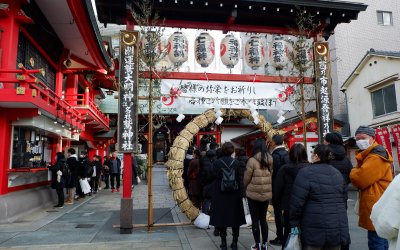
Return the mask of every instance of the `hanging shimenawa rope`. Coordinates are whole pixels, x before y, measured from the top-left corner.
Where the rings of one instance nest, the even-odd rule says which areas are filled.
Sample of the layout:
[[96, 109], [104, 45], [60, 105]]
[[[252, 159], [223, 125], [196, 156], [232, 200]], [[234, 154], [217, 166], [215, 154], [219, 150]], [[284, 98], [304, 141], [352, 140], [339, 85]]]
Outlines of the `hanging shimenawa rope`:
[[[183, 163], [187, 150], [195, 135], [198, 133], [200, 129], [207, 127], [210, 123], [214, 123], [217, 117], [216, 112], [212, 109], [211, 109], [196, 117], [189, 123], [186, 126], [175, 139], [173, 144], [169, 151], [168, 158], [169, 159], [166, 164], [168, 168], [167, 176], [168, 176], [170, 188], [172, 189], [174, 198], [181, 211], [193, 222], [198, 217], [200, 213], [199, 209], [195, 207], [188, 197], [188, 195], [184, 186], [182, 177], [183, 167]], [[258, 128], [264, 133], [267, 140], [271, 140], [273, 135], [277, 134], [279, 132], [272, 128], [271, 123], [267, 122], [264, 116], [258, 115], [259, 124], [255, 125]], [[234, 113], [235, 117], [247, 118], [251, 121], [255, 121], [251, 111], [247, 109], [235, 109], [233, 110], [221, 109], [223, 116]]]

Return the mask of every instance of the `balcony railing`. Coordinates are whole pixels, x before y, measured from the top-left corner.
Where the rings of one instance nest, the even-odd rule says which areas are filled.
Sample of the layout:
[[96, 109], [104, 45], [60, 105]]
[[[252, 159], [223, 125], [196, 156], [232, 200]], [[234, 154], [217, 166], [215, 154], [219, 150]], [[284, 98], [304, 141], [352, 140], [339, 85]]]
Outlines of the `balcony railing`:
[[108, 128], [109, 124], [109, 117], [103, 113], [97, 105], [92, 98], [90, 98], [88, 89], [86, 89], [84, 94], [75, 94], [65, 95], [65, 99], [64, 100], [70, 103], [74, 108], [79, 109], [87, 109], [91, 111], [94, 115], [96, 117], [102, 121]]
[[[50, 89], [42, 82], [37, 79], [34, 74], [41, 73], [40, 69], [27, 70], [22, 65], [18, 65], [20, 69], [10, 70], [0, 69], [0, 73], [4, 73], [8, 76], [16, 74], [16, 77], [0, 77], [0, 83], [6, 84], [0, 92], [3, 96], [3, 100], [11, 102], [32, 102], [32, 103], [58, 118], [58, 114], [65, 114], [64, 118], [65, 122], [70, 124], [80, 130], [84, 130], [84, 126], [82, 122], [83, 118], [79, 111], [77, 110], [60, 96]], [[9, 84], [14, 84], [13, 87], [6, 86]]]

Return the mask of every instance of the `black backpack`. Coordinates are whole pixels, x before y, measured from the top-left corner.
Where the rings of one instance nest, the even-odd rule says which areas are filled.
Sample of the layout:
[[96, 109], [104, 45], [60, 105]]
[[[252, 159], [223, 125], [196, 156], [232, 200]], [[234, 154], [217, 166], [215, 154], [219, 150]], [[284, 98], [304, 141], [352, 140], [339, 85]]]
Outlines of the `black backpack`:
[[222, 177], [221, 186], [220, 188], [222, 193], [227, 193], [231, 192], [236, 191], [239, 189], [239, 186], [236, 180], [235, 169], [232, 165], [235, 160], [233, 159], [229, 166], [222, 160], [220, 161], [222, 162], [224, 166], [221, 168], [222, 172]]

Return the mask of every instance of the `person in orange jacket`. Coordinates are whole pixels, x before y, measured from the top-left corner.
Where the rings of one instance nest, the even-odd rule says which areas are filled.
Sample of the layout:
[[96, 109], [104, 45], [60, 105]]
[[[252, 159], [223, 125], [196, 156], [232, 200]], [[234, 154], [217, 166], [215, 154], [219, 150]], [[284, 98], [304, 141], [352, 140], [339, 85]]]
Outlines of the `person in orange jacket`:
[[378, 236], [370, 218], [373, 205], [377, 202], [391, 182], [393, 178], [391, 167], [393, 159], [386, 149], [375, 141], [375, 130], [367, 126], [360, 126], [355, 133], [356, 142], [360, 150], [356, 155], [357, 164], [352, 170], [350, 174], [350, 180], [355, 187], [359, 189], [359, 226], [367, 230], [368, 230], [368, 246], [370, 250], [388, 249], [388, 241]]

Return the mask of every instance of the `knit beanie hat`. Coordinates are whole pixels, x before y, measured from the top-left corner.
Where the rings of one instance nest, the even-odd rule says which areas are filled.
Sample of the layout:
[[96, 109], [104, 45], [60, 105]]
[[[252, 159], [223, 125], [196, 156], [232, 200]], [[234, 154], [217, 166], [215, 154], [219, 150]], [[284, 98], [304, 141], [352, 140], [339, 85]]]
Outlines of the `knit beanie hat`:
[[325, 141], [326, 141], [331, 144], [338, 145], [343, 145], [343, 140], [341, 134], [337, 132], [330, 132], [325, 135]]
[[366, 126], [362, 126], [364, 125], [360, 126], [359, 126], [355, 133], [355, 135], [360, 134], [365, 134], [375, 138], [375, 130], [373, 128]]

